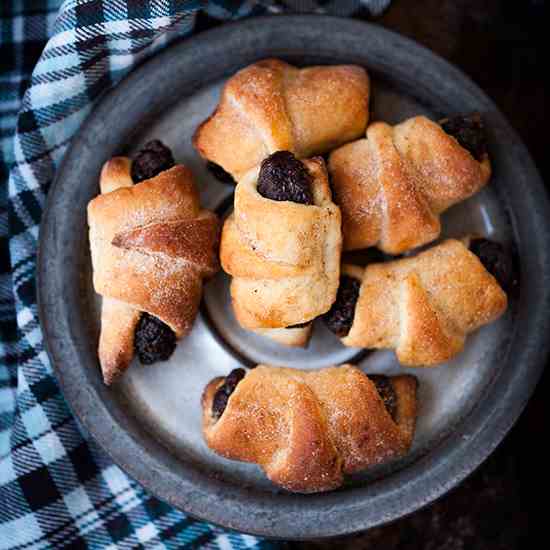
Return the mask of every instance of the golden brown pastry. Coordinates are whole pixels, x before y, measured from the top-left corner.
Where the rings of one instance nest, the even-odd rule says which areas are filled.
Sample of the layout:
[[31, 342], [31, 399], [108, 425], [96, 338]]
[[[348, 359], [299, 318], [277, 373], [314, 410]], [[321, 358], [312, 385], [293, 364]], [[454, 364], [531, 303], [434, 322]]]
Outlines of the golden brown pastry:
[[237, 180], [246, 172], [256, 166], [268, 155], [279, 150], [289, 150], [302, 159], [323, 153], [362, 135], [368, 122], [369, 80], [364, 69], [351, 65], [310, 67], [299, 69], [277, 59], [267, 59], [253, 64], [241, 70], [228, 80], [223, 90], [220, 102], [214, 113], [198, 127], [193, 140], [194, 145], [202, 157], [220, 166]]
[[174, 165], [171, 152], [157, 140], [147, 144], [133, 162], [125, 157], [114, 157], [103, 166], [100, 179], [101, 194], [88, 204], [89, 233], [93, 268], [94, 289], [103, 296], [99, 348], [99, 356], [105, 383], [110, 384], [127, 368], [136, 350], [142, 363], [147, 364], [168, 358], [174, 350], [177, 338], [183, 337], [190, 331], [198, 310], [202, 289], [203, 278], [213, 275], [219, 268], [217, 253], [219, 222], [215, 214], [201, 208], [191, 172], [184, 165]]
[[342, 210], [344, 245], [345, 250], [357, 249], [375, 246], [389, 254], [398, 254], [427, 243], [437, 238], [440, 233], [440, 214], [453, 205], [464, 200], [479, 191], [489, 180], [491, 170], [480, 117], [476, 115], [469, 117], [457, 117], [436, 123], [423, 116], [416, 116], [394, 126], [377, 121], [367, 128], [366, 138], [345, 145], [330, 154], [329, 167], [335, 200]]
[[368, 376], [354, 366], [346, 365], [311, 371], [305, 371], [261, 365], [245, 374], [244, 369], [236, 369], [224, 378], [215, 378], [206, 387], [202, 398], [204, 438], [211, 449], [226, 458], [256, 463], [262, 467], [270, 480], [290, 491], [308, 493], [331, 490], [342, 484], [344, 474], [354, 473], [403, 455], [409, 450], [414, 435], [417, 405], [417, 380], [411, 376]]
[[485, 268], [479, 258], [460, 241], [450, 239], [413, 257], [382, 263], [368, 265], [366, 269], [347, 265], [343, 265], [341, 284], [336, 302], [325, 317], [328, 327], [339, 336], [345, 345], [354, 347], [395, 349], [399, 363], [408, 366], [432, 366], [449, 360], [462, 351], [468, 334], [502, 315], [507, 307], [507, 297], [495, 278]]
[[339, 280], [341, 245], [341, 224], [339, 208], [332, 202], [324, 161], [320, 158], [301, 161], [288, 152], [280, 151], [265, 159], [261, 166], [250, 171], [241, 178], [235, 190], [234, 212], [225, 222], [222, 233], [220, 252], [223, 269], [232, 276], [231, 293], [233, 307], [237, 320], [244, 328], [256, 331], [286, 345], [305, 345], [311, 331], [310, 321], [330, 308], [335, 299]]

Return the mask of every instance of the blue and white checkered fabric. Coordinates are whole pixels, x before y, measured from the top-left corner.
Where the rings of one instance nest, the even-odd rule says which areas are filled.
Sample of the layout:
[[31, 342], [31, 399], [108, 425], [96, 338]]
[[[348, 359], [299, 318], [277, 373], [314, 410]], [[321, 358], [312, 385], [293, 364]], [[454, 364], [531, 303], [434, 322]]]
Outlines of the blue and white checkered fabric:
[[69, 142], [101, 94], [116, 84], [132, 67], [176, 39], [191, 33], [200, 18], [208, 21], [233, 19], [259, 13], [318, 6], [316, 10], [349, 14], [365, 6], [378, 14], [390, 0], [295, 2], [267, 1], [260, 5], [249, 0], [213, 1], [171, 0], [0, 0], [0, 425], [0, 549], [85, 548], [267, 548], [275, 545], [250, 536], [234, 534], [194, 520], [152, 497], [114, 465], [98, 447], [83, 434], [60, 393], [45, 351], [36, 306], [35, 270], [39, 225], [46, 194]]

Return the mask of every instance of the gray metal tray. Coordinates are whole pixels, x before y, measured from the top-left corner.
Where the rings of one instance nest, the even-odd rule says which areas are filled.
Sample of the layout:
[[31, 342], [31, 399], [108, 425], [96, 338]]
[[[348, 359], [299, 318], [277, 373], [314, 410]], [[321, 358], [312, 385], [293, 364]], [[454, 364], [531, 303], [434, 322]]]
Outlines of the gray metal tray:
[[[66, 399], [83, 424], [114, 460], [149, 491], [192, 515], [242, 531], [283, 538], [308, 538], [346, 534], [387, 522], [427, 504], [463, 479], [493, 450], [519, 415], [541, 372], [547, 348], [550, 302], [549, 212], [547, 197], [528, 153], [492, 102], [463, 74], [415, 43], [375, 26], [351, 20], [317, 16], [277, 16], [231, 24], [177, 44], [141, 66], [102, 100], [75, 138], [49, 194], [40, 237], [39, 268], [40, 315], [49, 353]], [[197, 125], [214, 110], [223, 81], [233, 72], [255, 60], [275, 55], [298, 64], [356, 63], [367, 67], [371, 76], [376, 118], [396, 122], [420, 112], [435, 117], [480, 110], [487, 124], [494, 175], [489, 186], [473, 198], [451, 209], [442, 219], [446, 237], [478, 232], [516, 247], [521, 265], [520, 299], [513, 300], [504, 318], [470, 336], [464, 353], [446, 365], [430, 369], [402, 369], [391, 352], [362, 353], [342, 346], [319, 322], [307, 350], [285, 348], [240, 329], [233, 316], [228, 295], [228, 277], [222, 272], [206, 285], [201, 313], [190, 336], [181, 342], [170, 361], [147, 368], [134, 363], [119, 384], [107, 389], [101, 381], [96, 349], [99, 328], [98, 299], [92, 288], [85, 205], [98, 191], [99, 168], [111, 155], [133, 152], [154, 136], [172, 147], [176, 160], [191, 167], [199, 184], [203, 205], [225, 214], [231, 207], [232, 186], [215, 181], [191, 146], [191, 137]], [[316, 368], [351, 360], [370, 373], [412, 372], [420, 379], [418, 427], [413, 448], [407, 458], [350, 478], [344, 487], [327, 495], [291, 495], [275, 488], [256, 466], [225, 460], [210, 452], [202, 440], [200, 398], [205, 383], [239, 365], [261, 362], [304, 368]]]

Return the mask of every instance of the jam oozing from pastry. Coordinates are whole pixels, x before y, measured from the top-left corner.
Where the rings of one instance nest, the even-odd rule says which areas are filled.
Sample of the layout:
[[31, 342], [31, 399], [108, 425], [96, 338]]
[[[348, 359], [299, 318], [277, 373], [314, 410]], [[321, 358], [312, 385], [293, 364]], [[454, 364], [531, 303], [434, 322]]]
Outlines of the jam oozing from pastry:
[[462, 147], [469, 151], [477, 161], [481, 161], [487, 152], [487, 148], [486, 137], [481, 116], [477, 113], [469, 115], [460, 115], [445, 119], [440, 121], [440, 125], [446, 133], [454, 137]]
[[131, 166], [131, 176], [134, 183], [138, 183], [151, 178], [168, 169], [174, 166], [175, 162], [171, 150], [167, 147], [159, 140], [152, 140], [147, 143], [137, 154], [134, 159]]
[[159, 319], [145, 312], [141, 316], [135, 331], [134, 342], [134, 347], [141, 363], [145, 365], [149, 365], [159, 361], [165, 361], [171, 356], [176, 346], [176, 337], [171, 328]]
[[279, 151], [274, 153], [262, 161], [258, 179], [257, 188], [258, 192], [264, 197], [272, 200], [281, 201], [290, 201], [302, 204], [313, 204], [313, 198], [311, 190], [311, 176], [303, 163], [299, 160], [289, 151]]
[[483, 238], [479, 238], [471, 240], [470, 247], [470, 251], [476, 255], [489, 273], [493, 275], [501, 287], [506, 292], [510, 292], [517, 283], [516, 271], [512, 256], [506, 251], [502, 244]]
[[397, 406], [397, 397], [389, 377], [382, 375], [368, 375], [368, 377], [374, 384], [388, 412], [394, 421], [396, 420]]
[[348, 334], [353, 322], [356, 303], [359, 297], [360, 283], [358, 279], [343, 274], [340, 279], [340, 285], [337, 294], [336, 300], [329, 311], [323, 315], [323, 319], [328, 328], [335, 334], [340, 337], [344, 337]]
[[212, 415], [216, 418], [220, 418], [226, 408], [229, 398], [236, 388], [238, 384], [245, 376], [245, 370], [241, 368], [238, 368], [231, 371], [225, 379], [223, 383], [216, 392], [212, 404]]
[[213, 174], [215, 178], [223, 183], [234, 184], [235, 186], [236, 182], [232, 175], [226, 171], [219, 165], [213, 162], [208, 161], [206, 165], [208, 170]]

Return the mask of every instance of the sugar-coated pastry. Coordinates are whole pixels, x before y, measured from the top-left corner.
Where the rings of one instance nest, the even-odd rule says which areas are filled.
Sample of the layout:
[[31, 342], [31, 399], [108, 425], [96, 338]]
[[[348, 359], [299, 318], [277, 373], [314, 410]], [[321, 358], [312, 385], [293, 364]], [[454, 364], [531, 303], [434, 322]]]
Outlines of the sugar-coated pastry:
[[502, 315], [507, 308], [507, 296], [493, 275], [489, 273], [477, 256], [461, 241], [450, 239], [413, 257], [368, 265], [365, 269], [355, 266], [343, 265], [341, 283], [336, 302], [324, 318], [329, 328], [339, 336], [344, 344], [353, 347], [395, 349], [399, 363], [408, 366], [432, 366], [449, 360], [462, 351], [468, 334]]
[[367, 375], [354, 366], [346, 365], [309, 371], [261, 365], [245, 373], [244, 369], [236, 369], [224, 378], [215, 378], [206, 387], [202, 397], [204, 438], [210, 448], [226, 458], [255, 463], [261, 466], [271, 481], [291, 492], [310, 493], [334, 489], [342, 484], [344, 474], [351, 474], [406, 454], [411, 445], [414, 434], [417, 410], [417, 379], [407, 375], [391, 377], [379, 375]]
[[300, 69], [276, 59], [266, 59], [253, 64], [237, 72], [225, 85], [218, 105], [214, 113], [198, 127], [193, 140], [195, 147], [203, 158], [207, 159], [217, 175], [224, 179], [230, 174], [238, 181], [245, 172], [256, 166], [268, 155], [279, 150], [287, 150], [295, 153], [301, 159], [324, 153], [340, 145], [363, 135], [368, 121], [369, 79], [365, 69], [354, 65], [317, 66]]
[[485, 143], [483, 128], [479, 114], [468, 117], [457, 117], [437, 123], [423, 116], [416, 116], [394, 126], [377, 121], [367, 128], [366, 138], [344, 145], [330, 154], [329, 170], [336, 203], [341, 207], [345, 250], [357, 249], [376, 246], [388, 254], [399, 254], [432, 241], [440, 235], [440, 214], [453, 205], [466, 199], [480, 190], [489, 180], [491, 169]]
[[95, 291], [103, 296], [99, 348], [99, 356], [105, 383], [110, 384], [126, 369], [136, 351], [142, 363], [148, 364], [168, 358], [174, 350], [177, 338], [183, 337], [190, 331], [198, 310], [204, 278], [213, 275], [219, 268], [217, 253], [220, 223], [215, 214], [200, 207], [198, 194], [190, 170], [182, 165], [175, 165], [170, 150], [157, 140], [148, 143], [133, 161], [125, 157], [115, 157], [106, 162], [101, 172], [100, 183], [101, 194], [88, 204], [88, 219]]
[[244, 328], [256, 331], [286, 345], [305, 345], [311, 331], [310, 321], [328, 310], [335, 299], [339, 281], [342, 240], [340, 211], [332, 201], [324, 161], [320, 158], [298, 161], [291, 152], [280, 151], [265, 159], [260, 166], [250, 171], [241, 178], [235, 190], [234, 211], [224, 224], [220, 249], [222, 268], [233, 277], [231, 287], [232, 304], [237, 320]]

